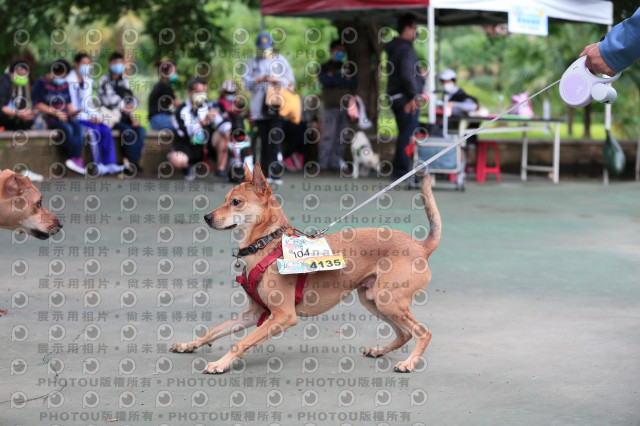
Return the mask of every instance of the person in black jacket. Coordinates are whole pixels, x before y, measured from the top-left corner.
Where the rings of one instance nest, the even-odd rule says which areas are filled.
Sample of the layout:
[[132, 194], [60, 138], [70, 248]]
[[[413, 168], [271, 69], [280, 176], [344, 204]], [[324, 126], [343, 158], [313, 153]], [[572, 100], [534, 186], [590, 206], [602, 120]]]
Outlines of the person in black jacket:
[[322, 138], [319, 148], [318, 162], [321, 170], [330, 170], [339, 171], [343, 161], [343, 142], [341, 138], [344, 129], [349, 127], [350, 118], [346, 110], [347, 104], [356, 102], [353, 97], [358, 84], [356, 71], [350, 63], [345, 63], [346, 53], [345, 47], [338, 39], [330, 43], [330, 60], [321, 65], [320, 73], [318, 77], [322, 87], [323, 114], [322, 129]]
[[0, 127], [4, 127], [7, 130], [23, 130], [31, 128], [35, 115], [29, 107], [28, 95], [25, 86], [28, 82], [29, 72], [29, 65], [23, 60], [15, 60], [10, 65], [7, 73], [0, 76]]
[[417, 21], [415, 16], [411, 14], [406, 14], [399, 17], [397, 25], [398, 37], [394, 37], [385, 47], [389, 61], [392, 65], [387, 86], [387, 92], [392, 103], [392, 107], [398, 128], [398, 134], [393, 162], [393, 169], [392, 176], [397, 178], [408, 172], [411, 164], [405, 150], [418, 124], [419, 108], [423, 102], [423, 95], [424, 77], [412, 44], [417, 34]]
[[159, 76], [159, 80], [153, 87], [148, 99], [148, 117], [150, 126], [152, 130], [160, 130], [167, 129], [171, 131], [176, 131], [172, 124], [172, 117], [175, 112], [175, 108], [180, 104], [176, 97], [171, 85], [177, 81], [178, 77], [175, 65], [171, 61], [166, 61], [161, 63], [157, 63], [157, 67]]

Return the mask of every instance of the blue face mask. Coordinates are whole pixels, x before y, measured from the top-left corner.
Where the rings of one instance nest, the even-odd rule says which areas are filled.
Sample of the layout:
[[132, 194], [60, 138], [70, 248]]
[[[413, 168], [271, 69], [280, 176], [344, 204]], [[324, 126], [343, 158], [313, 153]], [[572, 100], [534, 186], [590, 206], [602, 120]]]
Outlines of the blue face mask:
[[91, 65], [89, 64], [83, 64], [85, 65], [80, 65], [79, 70], [80, 74], [83, 76], [87, 76], [90, 74], [91, 70]]
[[230, 102], [233, 102], [235, 99], [235, 95], [231, 94], [227, 94], [226, 96], [225, 94], [225, 99]]
[[172, 72], [168, 77], [168, 81], [171, 83], [173, 83], [177, 81], [178, 80], [178, 76], [177, 72]]
[[110, 71], [115, 74], [120, 75], [123, 73], [124, 68], [124, 64], [122, 63], [118, 63], [110, 66]]
[[336, 51], [336, 52], [334, 55], [335, 60], [339, 61], [340, 62], [345, 61], [343, 60], [347, 57], [346, 56], [345, 52], [341, 51]]
[[53, 80], [54, 85], [59, 86], [63, 85], [66, 81], [66, 79], [61, 77], [54, 77]]

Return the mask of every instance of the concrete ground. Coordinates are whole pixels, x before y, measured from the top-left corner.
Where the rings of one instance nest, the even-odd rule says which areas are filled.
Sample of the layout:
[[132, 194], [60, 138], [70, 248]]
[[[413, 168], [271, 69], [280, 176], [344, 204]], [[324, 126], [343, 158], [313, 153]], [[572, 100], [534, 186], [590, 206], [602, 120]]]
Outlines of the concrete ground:
[[[407, 357], [406, 348], [376, 360], [360, 355], [365, 348], [389, 341], [390, 328], [370, 316], [353, 295], [321, 318], [303, 319], [281, 338], [268, 341], [234, 365], [231, 372], [218, 376], [199, 374], [206, 363], [222, 356], [241, 335], [225, 338], [194, 354], [168, 354], [167, 348], [229, 318], [247, 302], [241, 289], [233, 282], [232, 234], [204, 229], [202, 215], [220, 204], [229, 187], [209, 180], [192, 185], [175, 180], [63, 180], [41, 186], [46, 203], [64, 219], [64, 234], [49, 241], [27, 240], [3, 230], [0, 307], [9, 312], [0, 319], [0, 419], [3, 425], [41, 425], [138, 424], [161, 425], [262, 424], [441, 425], [640, 424], [640, 200], [638, 184], [562, 181], [558, 186], [541, 179], [524, 183], [506, 176], [503, 183], [469, 184], [465, 193], [439, 189], [435, 195], [443, 220], [443, 240], [429, 262], [434, 276], [426, 294], [415, 301], [412, 310], [434, 333], [418, 371], [406, 375], [391, 372], [396, 362]], [[328, 177], [305, 180], [292, 174], [276, 192], [295, 227], [325, 226], [356, 200], [363, 201], [387, 181], [368, 179], [354, 181]], [[378, 226], [389, 218], [400, 222], [387, 225], [408, 232], [427, 221], [423, 209], [411, 207], [415, 191], [397, 190], [389, 198], [361, 209], [342, 226]]]

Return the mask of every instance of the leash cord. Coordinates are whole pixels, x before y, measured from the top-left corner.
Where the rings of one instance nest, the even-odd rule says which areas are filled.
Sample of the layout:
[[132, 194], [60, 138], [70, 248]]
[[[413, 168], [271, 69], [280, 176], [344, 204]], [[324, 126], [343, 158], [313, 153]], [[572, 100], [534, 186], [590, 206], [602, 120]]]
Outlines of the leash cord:
[[348, 216], [355, 212], [384, 193], [388, 191], [430, 164], [471, 137], [477, 134], [482, 130], [522, 105], [559, 83], [559, 79], [509, 109], [495, 117], [484, 125], [474, 130], [459, 140], [447, 147], [402, 176], [383, 189], [330, 224], [325, 229], [316, 232], [315, 237], [322, 235], [328, 230]]

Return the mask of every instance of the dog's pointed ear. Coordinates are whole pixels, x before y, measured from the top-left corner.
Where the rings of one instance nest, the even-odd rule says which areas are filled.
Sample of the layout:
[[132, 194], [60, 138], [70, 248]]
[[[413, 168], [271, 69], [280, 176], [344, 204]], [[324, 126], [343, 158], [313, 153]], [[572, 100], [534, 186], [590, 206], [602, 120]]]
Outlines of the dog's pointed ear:
[[252, 182], [251, 183], [253, 187], [257, 192], [262, 193], [266, 191], [269, 186], [262, 172], [260, 164], [256, 163], [254, 166]]
[[253, 175], [250, 168], [247, 163], [244, 163], [244, 173], [245, 177], [244, 182], [251, 182], [253, 179]]
[[2, 190], [2, 194], [4, 198], [10, 198], [21, 195], [23, 194], [24, 190], [28, 185], [24, 176], [14, 173], [5, 182], [4, 186]]

